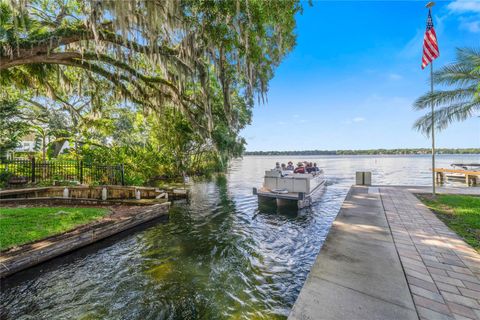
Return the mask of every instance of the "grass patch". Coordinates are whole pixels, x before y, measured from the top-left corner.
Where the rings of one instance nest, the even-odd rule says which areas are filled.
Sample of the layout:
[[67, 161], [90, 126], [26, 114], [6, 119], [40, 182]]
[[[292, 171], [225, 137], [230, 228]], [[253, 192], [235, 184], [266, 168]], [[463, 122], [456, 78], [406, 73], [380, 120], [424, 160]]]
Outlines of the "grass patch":
[[28, 207], [24, 208], [0, 208], [0, 250], [42, 239], [54, 235], [59, 234], [72, 229], [80, 225], [99, 219], [109, 213], [109, 210], [104, 208], [87, 208], [65, 207]]
[[431, 196], [423, 195], [418, 195], [419, 199], [432, 210], [436, 213], [439, 218], [450, 228], [463, 238], [464, 240], [478, 251], [480, 251], [480, 197], [461, 195], [438, 195], [434, 200]]

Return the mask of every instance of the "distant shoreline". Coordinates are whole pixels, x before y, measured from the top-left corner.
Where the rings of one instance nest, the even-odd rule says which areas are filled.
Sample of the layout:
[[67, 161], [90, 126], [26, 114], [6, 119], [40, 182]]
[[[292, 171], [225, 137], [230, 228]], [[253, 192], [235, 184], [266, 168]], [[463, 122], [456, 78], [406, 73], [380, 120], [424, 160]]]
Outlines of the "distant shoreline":
[[[288, 155], [292, 156], [299, 155], [370, 155], [420, 155], [431, 154], [431, 149], [423, 148], [413, 148], [411, 149], [379, 149], [357, 150], [315, 150], [293, 151], [248, 151], [243, 154], [247, 156], [252, 155], [266, 156], [269, 155]], [[451, 148], [440, 148], [436, 150], [436, 154], [480, 154], [480, 148], [459, 148], [455, 149]]]

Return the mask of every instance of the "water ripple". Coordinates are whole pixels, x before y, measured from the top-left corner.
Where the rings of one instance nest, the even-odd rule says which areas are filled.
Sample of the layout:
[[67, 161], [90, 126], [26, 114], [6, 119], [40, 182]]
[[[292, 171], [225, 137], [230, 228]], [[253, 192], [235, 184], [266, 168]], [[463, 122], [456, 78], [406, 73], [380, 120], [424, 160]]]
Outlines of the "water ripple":
[[[252, 195], [252, 187], [261, 185], [263, 171], [276, 161], [287, 162], [302, 159], [278, 159], [271, 157], [247, 157], [232, 163], [228, 175], [209, 182], [198, 182], [193, 187], [189, 203], [181, 203], [172, 208], [169, 221], [151, 224], [101, 242], [18, 274], [3, 281], [0, 296], [0, 319], [247, 319], [286, 318], [299, 292], [354, 177], [354, 171], [369, 168], [373, 171], [374, 182], [380, 184], [429, 184], [429, 157], [308, 157], [325, 169], [329, 180], [325, 190], [311, 207], [298, 211], [278, 211], [274, 208], [259, 209], [256, 197]], [[439, 163], [480, 161], [480, 159], [464, 159], [439, 156]]]

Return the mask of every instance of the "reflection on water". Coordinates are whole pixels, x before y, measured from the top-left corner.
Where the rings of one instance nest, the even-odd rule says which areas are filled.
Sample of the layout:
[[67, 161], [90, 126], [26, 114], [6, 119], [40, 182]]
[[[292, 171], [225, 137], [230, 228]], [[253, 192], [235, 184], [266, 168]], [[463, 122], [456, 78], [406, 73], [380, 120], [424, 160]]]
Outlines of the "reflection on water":
[[[396, 157], [326, 157], [304, 157], [314, 161], [325, 170], [329, 182], [324, 192], [312, 207], [301, 210], [279, 210], [270, 206], [259, 211], [256, 197], [251, 194], [252, 187], [261, 185], [263, 172], [277, 161], [300, 160], [295, 158], [249, 157], [233, 162], [227, 175], [210, 182], [199, 182], [193, 185], [189, 203], [181, 203], [172, 208], [168, 222], [158, 222], [107, 240], [16, 275], [3, 282], [0, 295], [2, 319], [230, 319], [243, 319], [285, 318], [294, 302], [309, 270], [324, 240], [357, 170], [369, 170], [373, 172], [373, 181], [377, 184], [428, 184], [430, 180], [429, 167], [431, 158], [422, 156]], [[453, 162], [480, 162], [480, 156], [439, 156], [438, 165], [447, 166]]]

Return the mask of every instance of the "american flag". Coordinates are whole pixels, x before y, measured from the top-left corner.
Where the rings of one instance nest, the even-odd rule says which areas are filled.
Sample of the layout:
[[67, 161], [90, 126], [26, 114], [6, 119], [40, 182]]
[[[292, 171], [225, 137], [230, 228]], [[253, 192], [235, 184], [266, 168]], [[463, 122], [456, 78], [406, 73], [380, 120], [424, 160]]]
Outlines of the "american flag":
[[426, 31], [424, 38], [423, 50], [422, 65], [422, 70], [430, 63], [435, 59], [439, 57], [439, 52], [436, 34], [434, 28], [430, 9], [429, 11], [427, 20]]

